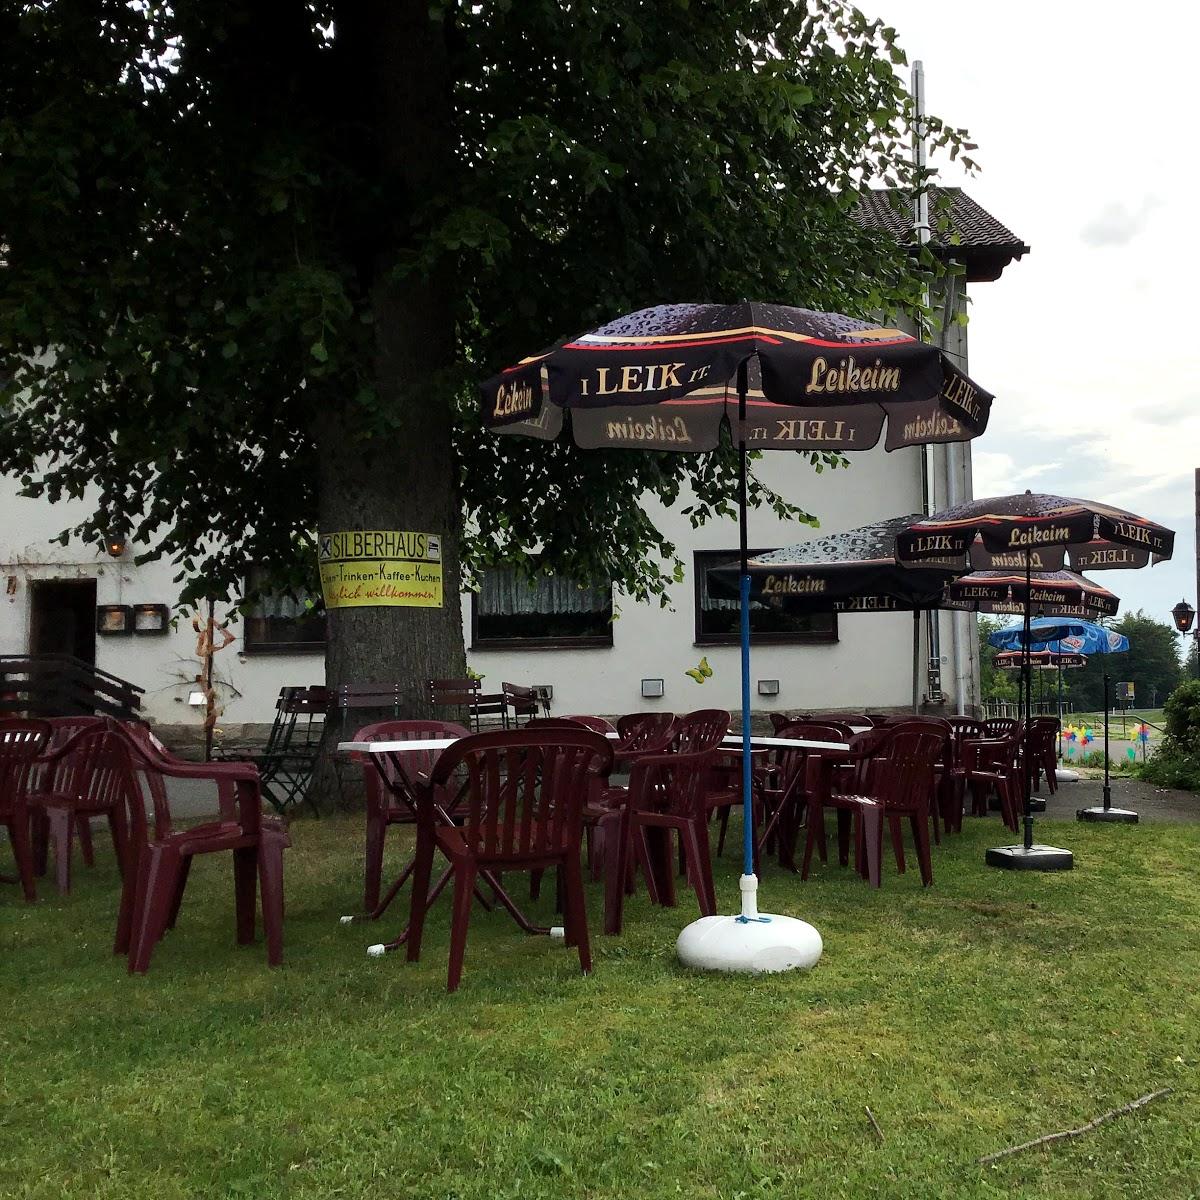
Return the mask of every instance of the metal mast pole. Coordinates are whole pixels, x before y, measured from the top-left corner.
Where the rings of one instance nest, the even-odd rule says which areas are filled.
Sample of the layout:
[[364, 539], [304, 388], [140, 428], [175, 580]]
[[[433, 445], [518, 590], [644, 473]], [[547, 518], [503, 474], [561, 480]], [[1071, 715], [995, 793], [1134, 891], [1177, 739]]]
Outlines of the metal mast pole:
[[[911, 74], [911, 92], [915, 117], [912, 133], [912, 158], [919, 193], [913, 198], [913, 229], [918, 247], [927, 245], [931, 237], [928, 196], [924, 186], [926, 169], [925, 124], [925, 96], [923, 62], [914, 61]], [[941, 658], [939, 613], [932, 608], [927, 611], [928, 675], [929, 699], [941, 694], [940, 666]], [[927, 444], [920, 447], [922, 484], [922, 509], [926, 516], [935, 511], [932, 447]], [[916, 321], [918, 336], [927, 341], [926, 320], [922, 311]], [[930, 292], [925, 288], [922, 295], [923, 308], [929, 308]]]

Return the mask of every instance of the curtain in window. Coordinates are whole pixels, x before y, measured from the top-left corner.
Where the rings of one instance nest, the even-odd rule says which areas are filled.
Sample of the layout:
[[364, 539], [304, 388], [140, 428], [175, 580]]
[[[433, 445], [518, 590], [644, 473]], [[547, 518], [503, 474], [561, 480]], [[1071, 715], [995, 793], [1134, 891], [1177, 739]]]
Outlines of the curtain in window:
[[480, 616], [575, 614], [591, 613], [606, 614], [611, 610], [611, 585], [604, 588], [581, 586], [568, 579], [545, 576], [532, 580], [522, 575], [514, 568], [490, 568], [484, 572], [477, 603]]

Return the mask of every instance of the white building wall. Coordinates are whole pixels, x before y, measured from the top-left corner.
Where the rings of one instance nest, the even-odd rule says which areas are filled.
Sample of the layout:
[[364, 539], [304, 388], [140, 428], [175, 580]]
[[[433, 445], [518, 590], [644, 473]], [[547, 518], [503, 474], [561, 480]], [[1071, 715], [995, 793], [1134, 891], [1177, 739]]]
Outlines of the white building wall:
[[[30, 650], [32, 583], [39, 580], [94, 579], [97, 585], [96, 605], [164, 603], [174, 612], [180, 588], [174, 581], [175, 567], [163, 561], [134, 565], [136, 546], [131, 545], [120, 559], [111, 558], [101, 549], [73, 539], [64, 547], [49, 540], [96, 510], [90, 499], [54, 503], [18, 497], [15, 479], [0, 476], [0, 598], [0, 654], [24, 654]], [[165, 635], [96, 636], [96, 666], [145, 689], [143, 712], [152, 723], [203, 727], [203, 710], [187, 705], [200, 664], [195, 655], [196, 635], [186, 617]], [[237, 724], [268, 722], [273, 718], [275, 700], [281, 686], [323, 683], [324, 663], [322, 654], [242, 654], [241, 622], [234, 617], [230, 628], [237, 640], [214, 657], [214, 688], [226, 708], [220, 720]], [[218, 620], [229, 615], [225, 606], [217, 606]]]
[[[686, 578], [672, 592], [673, 611], [616, 600], [621, 615], [614, 623], [612, 647], [573, 650], [471, 650], [470, 666], [484, 676], [484, 691], [498, 690], [502, 680], [524, 685], [551, 684], [554, 713], [620, 713], [660, 707], [673, 712], [700, 707], [740, 708], [740, 676], [737, 646], [696, 646], [691, 550], [737, 549], [737, 522], [724, 519], [694, 530], [680, 511], [688, 502], [682, 495], [675, 509], [654, 512], [655, 522], [679, 549], [688, 566]], [[904, 614], [839, 615], [837, 643], [758, 646], [752, 653], [753, 679], [779, 679], [778, 697], [752, 696], [755, 710], [898, 707], [912, 703], [912, 617]], [[881, 449], [849, 456], [850, 469], [817, 474], [804, 458], [792, 453], [766, 452], [752, 469], [781, 494], [820, 518], [823, 531], [838, 532], [887, 516], [920, 511], [920, 452], [910, 448], [888, 454]], [[749, 513], [749, 543], [753, 547], [771, 548], [816, 537], [816, 529], [781, 521], [764, 509]], [[643, 700], [640, 689], [641, 678], [663, 678], [666, 692], [661, 700]], [[684, 674], [705, 654], [714, 674], [701, 686]], [[464, 629], [470, 630], [469, 600], [464, 598]]]
[[[571, 650], [470, 650], [467, 661], [485, 678], [484, 690], [498, 690], [502, 681], [553, 686], [553, 711], [613, 714], [657, 707], [678, 711], [699, 707], [740, 707], [738, 651], [735, 646], [696, 646], [691, 550], [734, 549], [737, 543], [736, 522], [724, 519], [695, 531], [679, 511], [687, 502], [682, 497], [675, 509], [654, 513], [655, 521], [678, 547], [688, 567], [686, 579], [672, 591], [672, 609], [618, 600], [612, 647]], [[49, 540], [90, 511], [88, 499], [51, 504], [17, 497], [15, 481], [0, 478], [0, 573], [6, 581], [0, 613], [0, 653], [19, 654], [29, 651], [31, 582], [40, 579], [95, 578], [98, 604], [174, 603], [179, 592], [170, 563], [133, 564], [134, 545], [119, 561], [76, 541], [60, 547]], [[755, 647], [753, 677], [780, 680], [778, 697], [753, 697], [755, 709], [902, 707], [911, 701], [911, 616], [903, 614], [841, 615], [837, 643]], [[836, 532], [891, 515], [921, 510], [919, 450], [907, 449], [888, 454], [880, 449], [850, 456], [850, 469], [817, 474], [801, 455], [768, 451], [753, 467], [767, 483], [820, 518], [822, 531]], [[96, 665], [146, 689], [145, 714], [155, 723], [201, 727], [202, 713], [186, 703], [199, 667], [191, 625], [182, 619], [168, 635], [97, 636]], [[244, 654], [240, 622], [234, 617], [230, 627], [237, 640], [215, 658], [215, 677], [225, 725], [270, 721], [279, 687], [322, 683], [325, 665], [320, 654]], [[749, 514], [750, 545], [773, 548], [816, 535], [814, 530], [780, 521], [765, 509]], [[662, 700], [642, 700], [641, 678], [663, 678], [666, 692]], [[714, 671], [702, 687], [684, 674], [704, 654]], [[470, 639], [469, 598], [463, 597], [464, 629]]]

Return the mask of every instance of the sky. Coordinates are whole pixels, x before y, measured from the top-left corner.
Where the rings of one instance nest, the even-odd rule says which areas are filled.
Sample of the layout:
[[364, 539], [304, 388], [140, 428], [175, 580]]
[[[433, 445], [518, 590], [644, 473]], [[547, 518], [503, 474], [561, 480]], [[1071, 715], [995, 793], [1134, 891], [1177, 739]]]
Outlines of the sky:
[[1181, 596], [1197, 608], [1194, 471], [1200, 464], [1200, 324], [1191, 328], [1200, 278], [1200, 178], [1195, 49], [1200, 40], [1200, 5], [1190, 0], [1149, 0], [1140, 4], [959, 0], [857, 0], [862, 11], [893, 26], [910, 61], [923, 61], [928, 111], [969, 132], [982, 171], [969, 178], [942, 157], [941, 182], [962, 187], [1032, 249], [994, 282], [971, 285], [969, 373], [996, 398], [986, 434], [972, 444], [977, 497], [1029, 489], [1117, 504], [1176, 530], [1174, 558], [1149, 569], [1098, 572], [1096, 578], [1122, 597], [1122, 613], [1141, 609], [1166, 621]]

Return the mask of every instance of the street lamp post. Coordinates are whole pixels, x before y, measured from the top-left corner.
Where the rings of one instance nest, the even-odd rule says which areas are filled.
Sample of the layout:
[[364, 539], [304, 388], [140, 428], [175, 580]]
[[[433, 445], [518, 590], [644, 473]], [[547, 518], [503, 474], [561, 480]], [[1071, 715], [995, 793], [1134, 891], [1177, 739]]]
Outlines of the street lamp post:
[[1196, 615], [1195, 610], [1183, 599], [1171, 610], [1176, 629], [1186, 636], [1190, 631], [1196, 640], [1197, 654], [1197, 677], [1200, 678], [1200, 624], [1197, 624], [1196, 629], [1192, 631], [1192, 624]]

